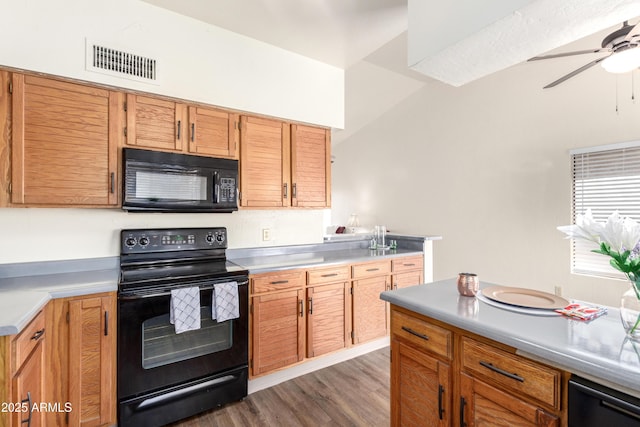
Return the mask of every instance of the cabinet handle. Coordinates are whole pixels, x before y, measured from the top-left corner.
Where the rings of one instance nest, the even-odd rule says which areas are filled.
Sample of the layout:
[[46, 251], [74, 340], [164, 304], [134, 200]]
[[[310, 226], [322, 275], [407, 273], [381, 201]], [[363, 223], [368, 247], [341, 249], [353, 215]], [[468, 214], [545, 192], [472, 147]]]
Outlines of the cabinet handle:
[[191, 139], [192, 143], [194, 141], [195, 133], [195, 123], [191, 123]]
[[29, 414], [27, 419], [21, 420], [21, 424], [27, 423], [27, 427], [31, 427], [32, 411], [32, 405], [31, 396], [30, 392], [27, 392], [27, 398], [22, 400], [21, 403], [28, 403], [29, 410]]
[[33, 336], [32, 335], [31, 340], [37, 341], [38, 340], [41, 338], [45, 331], [45, 329], [44, 328], [35, 332]]
[[115, 174], [116, 173], [112, 172], [110, 174], [110, 193], [112, 193], [112, 195], [115, 191]]
[[309, 306], [309, 314], [312, 315], [313, 313], [313, 300], [311, 297], [308, 302]]
[[466, 403], [464, 397], [460, 397], [460, 405], [459, 422], [459, 426], [462, 427], [466, 427], [466, 424], [464, 420], [465, 407]]
[[379, 268], [370, 268], [365, 270], [368, 272], [374, 272], [379, 270]]
[[104, 326], [104, 335], [107, 336], [108, 336], [108, 330], [109, 316], [108, 311], [105, 311], [104, 316], [105, 325]]
[[414, 266], [417, 264], [413, 263], [404, 263], [403, 266], [412, 267], [410, 266]]
[[480, 361], [480, 365], [502, 375], [520, 382], [524, 382], [524, 378], [514, 373], [510, 373], [497, 367], [492, 364], [488, 362]]
[[280, 280], [278, 281], [273, 281], [269, 283], [273, 285], [280, 284], [285, 284], [289, 282], [288, 280]]
[[181, 120], [178, 120], [177, 125], [177, 139], [180, 140], [181, 136]]
[[324, 274], [320, 276], [322, 277], [333, 277], [338, 275], [338, 273], [327, 273], [329, 274]]
[[428, 336], [415, 331], [412, 329], [408, 327], [404, 326], [403, 325], [401, 329], [415, 336], [428, 341], [430, 339]]
[[297, 197], [297, 185], [295, 182], [292, 186], [292, 197], [295, 198]]
[[303, 301], [302, 298], [300, 301], [299, 299], [299, 304], [300, 308], [299, 311], [300, 317], [302, 317], [304, 316], [304, 312]]
[[438, 406], [439, 420], [443, 420], [444, 409], [443, 404], [443, 399], [445, 388], [441, 385], [439, 385], [438, 396]]
[[285, 200], [288, 196], [288, 184], [286, 183], [284, 183], [283, 188], [284, 192], [283, 190], [283, 197]]

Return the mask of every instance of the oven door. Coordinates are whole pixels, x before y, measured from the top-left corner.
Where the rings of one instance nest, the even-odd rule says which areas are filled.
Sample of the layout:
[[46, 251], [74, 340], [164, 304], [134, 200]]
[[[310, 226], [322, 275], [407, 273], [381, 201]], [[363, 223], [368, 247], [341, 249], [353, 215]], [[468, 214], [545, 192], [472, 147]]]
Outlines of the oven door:
[[169, 322], [171, 292], [162, 292], [158, 294], [134, 295], [130, 293], [119, 296], [118, 327], [118, 395], [119, 399], [137, 396], [230, 370], [248, 366], [248, 279], [238, 277], [239, 311], [239, 318], [219, 323], [211, 318], [212, 290], [202, 287], [200, 292], [201, 312], [201, 329], [176, 334], [174, 325]]

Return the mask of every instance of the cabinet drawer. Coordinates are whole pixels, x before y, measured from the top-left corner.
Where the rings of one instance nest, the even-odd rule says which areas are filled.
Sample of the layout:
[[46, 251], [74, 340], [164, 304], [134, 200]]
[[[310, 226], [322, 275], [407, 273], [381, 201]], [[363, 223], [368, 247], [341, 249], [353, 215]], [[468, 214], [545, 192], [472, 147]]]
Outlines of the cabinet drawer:
[[452, 357], [452, 332], [443, 328], [429, 323], [421, 319], [393, 310], [391, 316], [391, 330], [392, 338], [401, 338], [421, 348], [430, 352], [444, 357], [450, 360]]
[[423, 256], [419, 255], [420, 256], [413, 256], [394, 259], [392, 261], [392, 270], [394, 273], [407, 271], [414, 270], [423, 269]]
[[16, 372], [38, 344], [44, 338], [45, 326], [45, 317], [42, 311], [23, 329], [23, 331], [15, 337], [13, 343], [14, 355], [13, 372]]
[[368, 263], [356, 264], [352, 266], [352, 278], [355, 279], [372, 276], [379, 275], [389, 274], [391, 271], [391, 262], [388, 260], [384, 261], [380, 261], [372, 262]]
[[334, 267], [309, 270], [307, 273], [307, 285], [310, 286], [326, 283], [331, 283], [348, 281], [350, 278], [350, 271], [348, 265]]
[[462, 341], [462, 364], [463, 370], [490, 380], [497, 385], [514, 391], [520, 395], [525, 395], [554, 408], [560, 409], [560, 395], [561, 373], [558, 371], [529, 360], [468, 338], [464, 337]]
[[301, 270], [296, 270], [292, 271], [288, 271], [271, 273], [267, 273], [259, 275], [251, 276], [251, 293], [258, 293], [282, 290], [295, 288], [304, 287], [305, 283], [305, 271]]

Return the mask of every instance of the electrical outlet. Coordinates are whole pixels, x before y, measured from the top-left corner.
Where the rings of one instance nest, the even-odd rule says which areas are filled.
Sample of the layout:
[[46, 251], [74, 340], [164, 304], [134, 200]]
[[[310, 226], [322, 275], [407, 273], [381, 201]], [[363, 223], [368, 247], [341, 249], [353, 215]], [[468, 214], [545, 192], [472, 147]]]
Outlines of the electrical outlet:
[[265, 241], [269, 241], [271, 238], [271, 229], [269, 228], [266, 228], [262, 229], [262, 240]]
[[556, 296], [562, 296], [562, 287], [557, 285], [554, 288], [554, 292]]

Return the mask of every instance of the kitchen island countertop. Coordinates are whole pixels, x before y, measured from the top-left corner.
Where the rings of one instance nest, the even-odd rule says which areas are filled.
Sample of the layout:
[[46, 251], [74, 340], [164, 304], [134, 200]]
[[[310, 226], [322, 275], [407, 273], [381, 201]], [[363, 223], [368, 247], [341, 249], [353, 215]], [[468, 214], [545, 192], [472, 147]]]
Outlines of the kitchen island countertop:
[[[459, 296], [455, 278], [425, 284], [381, 293], [381, 298], [390, 303], [515, 348], [517, 354], [557, 367], [633, 395], [640, 396], [640, 344], [627, 340], [620, 321], [618, 308], [608, 307], [608, 313], [589, 322], [585, 322], [546, 312], [545, 315], [525, 314], [484, 302], [480, 298]], [[481, 289], [493, 285], [481, 282]]]

